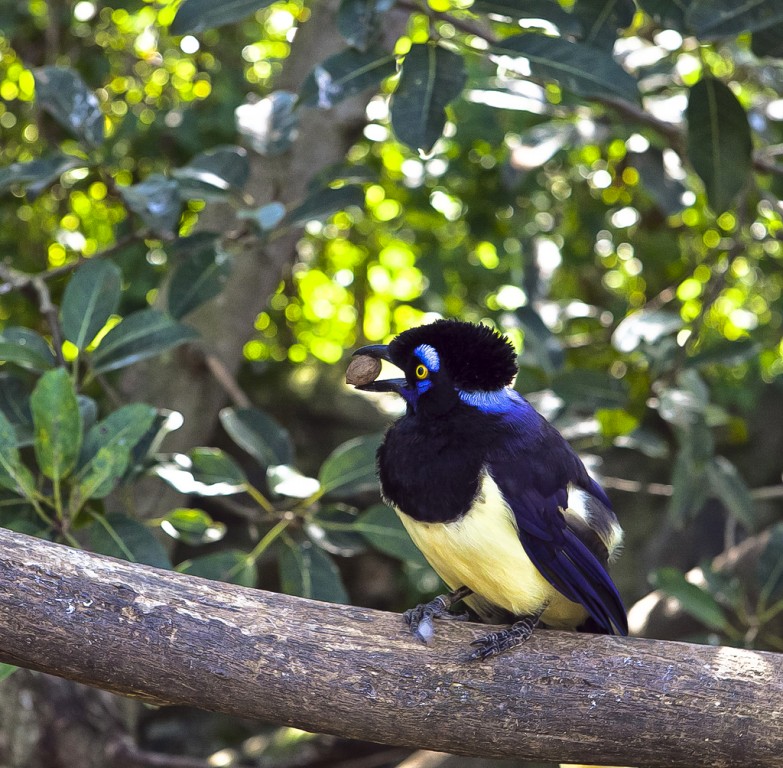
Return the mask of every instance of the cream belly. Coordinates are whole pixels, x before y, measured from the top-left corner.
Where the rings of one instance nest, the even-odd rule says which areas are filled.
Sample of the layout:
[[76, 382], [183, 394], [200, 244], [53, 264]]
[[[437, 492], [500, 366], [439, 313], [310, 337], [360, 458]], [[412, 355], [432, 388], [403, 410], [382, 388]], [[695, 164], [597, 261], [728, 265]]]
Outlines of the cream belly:
[[[477, 595], [517, 616], [533, 615], [545, 604], [542, 622], [556, 628], [574, 628], [585, 620], [588, 614], [582, 606], [565, 598], [544, 578], [529, 559], [522, 546], [512, 514], [494, 481], [485, 474], [479, 497], [470, 512], [459, 521], [447, 524], [418, 522], [398, 509], [397, 513], [413, 541], [450, 589], [466, 586]], [[482, 613], [480, 603], [469, 597], [464, 601]]]

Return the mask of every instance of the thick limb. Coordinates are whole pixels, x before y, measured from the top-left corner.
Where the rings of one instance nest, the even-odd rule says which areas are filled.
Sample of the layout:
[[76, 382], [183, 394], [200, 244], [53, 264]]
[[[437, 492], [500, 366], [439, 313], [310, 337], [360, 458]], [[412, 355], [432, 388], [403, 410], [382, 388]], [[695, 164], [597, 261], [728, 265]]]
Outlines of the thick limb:
[[419, 605], [404, 612], [404, 618], [414, 636], [427, 644], [434, 634], [434, 627], [433, 623], [435, 619], [465, 620], [469, 617], [467, 613], [456, 614], [449, 612], [453, 605], [471, 594], [472, 590], [466, 587], [461, 587], [445, 595], [440, 595], [428, 603]]
[[542, 614], [546, 607], [546, 604], [532, 616], [525, 617], [503, 630], [491, 633], [470, 643], [477, 648], [468, 656], [469, 660], [484, 660], [522, 644], [530, 638], [538, 625]]

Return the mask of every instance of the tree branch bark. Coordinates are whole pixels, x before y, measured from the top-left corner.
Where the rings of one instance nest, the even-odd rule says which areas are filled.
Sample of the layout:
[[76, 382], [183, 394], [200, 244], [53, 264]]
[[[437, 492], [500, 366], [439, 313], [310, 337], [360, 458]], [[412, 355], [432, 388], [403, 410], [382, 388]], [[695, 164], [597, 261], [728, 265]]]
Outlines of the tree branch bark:
[[106, 558], [0, 529], [0, 660], [159, 703], [181, 704], [372, 741], [480, 756], [659, 767], [783, 766], [783, 655], [730, 648], [541, 631], [522, 648], [485, 663], [466, 663], [468, 642], [488, 630], [475, 624], [441, 624], [430, 647], [411, 638], [398, 616], [350, 606], [337, 606], [205, 580]]

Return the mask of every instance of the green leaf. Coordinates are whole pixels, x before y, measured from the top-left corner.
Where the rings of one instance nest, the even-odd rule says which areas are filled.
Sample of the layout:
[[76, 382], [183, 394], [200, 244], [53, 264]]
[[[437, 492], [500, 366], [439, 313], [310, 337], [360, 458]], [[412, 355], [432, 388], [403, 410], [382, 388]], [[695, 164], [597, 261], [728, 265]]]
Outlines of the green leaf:
[[190, 546], [195, 546], [217, 542], [225, 536], [227, 526], [223, 523], [214, 521], [208, 513], [201, 509], [187, 508], [178, 508], [168, 513], [160, 522], [161, 529], [174, 539], [179, 540]]
[[316, 66], [305, 80], [300, 91], [299, 99], [303, 105], [329, 109], [339, 102], [371, 87], [378, 87], [382, 80], [396, 73], [396, 60], [394, 55], [384, 50], [371, 50], [364, 52], [348, 49], [330, 57]]
[[504, 67], [524, 77], [529, 76], [545, 80], [556, 80], [564, 89], [586, 98], [619, 99], [638, 104], [640, 99], [636, 80], [618, 64], [609, 53], [589, 46], [559, 38], [549, 37], [537, 34], [523, 34], [506, 38], [490, 46], [490, 53], [499, 58]]
[[626, 436], [633, 432], [639, 425], [639, 420], [622, 408], [600, 408], [595, 411], [595, 419], [599, 422], [601, 433], [605, 438], [614, 440], [621, 436]]
[[182, 562], [177, 567], [177, 571], [198, 577], [240, 585], [253, 589], [257, 584], [258, 579], [257, 568], [252, 559], [248, 558], [246, 553], [236, 550], [226, 550], [201, 556]]
[[39, 373], [43, 373], [52, 369], [56, 364], [56, 360], [52, 351], [46, 340], [33, 330], [24, 327], [8, 326], [0, 332], [0, 360], [17, 365], [21, 368]]
[[670, 452], [668, 442], [658, 433], [647, 427], [642, 426], [633, 430], [630, 434], [617, 436], [614, 441], [614, 445], [621, 447], [639, 451], [647, 457], [657, 459], [664, 459], [668, 458]]
[[84, 350], [104, 326], [109, 318], [117, 309], [119, 303], [121, 288], [121, 273], [118, 267], [111, 262], [95, 260], [86, 263], [75, 271], [64, 292], [61, 307], [61, 322], [64, 336], [80, 350]]
[[354, 529], [363, 535], [366, 540], [374, 547], [385, 554], [400, 560], [420, 564], [426, 563], [425, 559], [413, 542], [396, 513], [385, 505], [379, 504], [371, 507], [356, 521]]
[[289, 212], [283, 221], [283, 225], [291, 227], [303, 225], [312, 220], [324, 221], [335, 213], [351, 206], [364, 207], [365, 195], [361, 187], [354, 185], [347, 185], [339, 188], [323, 188], [309, 195], [304, 201]]
[[147, 526], [123, 514], [112, 513], [104, 516], [96, 515], [88, 530], [90, 548], [93, 552], [132, 562], [144, 564], [166, 569], [171, 569], [170, 560], [163, 546]]
[[750, 531], [756, 530], [756, 519], [755, 504], [748, 488], [734, 464], [722, 456], [715, 456], [706, 468], [707, 476], [710, 486], [710, 495], [720, 501], [732, 517]]
[[754, 55], [760, 58], [766, 57], [777, 58], [783, 58], [783, 23], [754, 32], [752, 36], [751, 49]]
[[643, 152], [637, 153], [629, 152], [627, 156], [631, 165], [637, 169], [642, 185], [664, 215], [673, 215], [679, 212], [684, 208], [683, 195], [686, 191], [684, 185], [678, 180], [671, 177], [666, 171], [663, 160], [663, 153], [659, 148], [651, 147]]
[[466, 80], [464, 61], [460, 55], [435, 45], [419, 44], [411, 47], [402, 64], [400, 78], [391, 103], [391, 124], [397, 139], [414, 150], [429, 152], [442, 134], [446, 120], [445, 107], [461, 94]]
[[179, 182], [179, 194], [182, 199], [196, 199], [208, 201], [223, 200], [229, 197], [240, 197], [249, 177], [250, 169], [247, 152], [244, 148], [235, 146], [217, 146], [204, 151], [195, 157], [186, 165], [172, 171], [172, 177]]
[[628, 402], [628, 388], [624, 381], [617, 379], [607, 372], [595, 370], [580, 369], [562, 372], [554, 377], [551, 386], [552, 390], [569, 405], [578, 405], [593, 410], [601, 408], [623, 408]]
[[376, 453], [384, 436], [376, 434], [355, 438], [340, 445], [329, 455], [320, 468], [319, 478], [324, 494], [338, 495], [344, 497], [378, 489], [376, 462]]
[[181, 493], [205, 496], [215, 496], [232, 495], [246, 489], [247, 480], [243, 471], [229, 456], [219, 449], [211, 448], [196, 448], [186, 454], [175, 454], [170, 462], [157, 464], [152, 471]]
[[573, 13], [581, 22], [583, 29], [580, 39], [585, 44], [611, 52], [618, 35], [618, 30], [623, 30], [632, 24], [636, 8], [633, 0], [576, 0]]
[[78, 469], [69, 504], [72, 514], [76, 513], [88, 498], [102, 498], [109, 494], [125, 474], [131, 461], [132, 451], [152, 427], [157, 413], [153, 407], [143, 404], [131, 404], [120, 408], [112, 413], [105, 419], [91, 427], [86, 436], [80, 453]]
[[0, 681], [2, 681], [9, 677], [16, 671], [17, 671], [18, 667], [8, 664], [4, 663], [0, 663]]
[[222, 0], [218, 3], [213, 0], [185, 0], [180, 6], [174, 19], [169, 29], [170, 34], [175, 35], [194, 34], [242, 20], [256, 11], [271, 5], [274, 0]]
[[735, 37], [744, 32], [761, 30], [783, 21], [783, 7], [779, 0], [692, 0], [687, 10], [686, 19], [690, 27], [698, 37], [707, 40], [728, 36]]
[[783, 523], [778, 523], [771, 528], [767, 542], [764, 549], [759, 558], [757, 565], [757, 579], [767, 604], [779, 600], [783, 595]]
[[288, 150], [298, 135], [299, 115], [295, 108], [299, 102], [296, 94], [288, 91], [275, 91], [265, 98], [255, 103], [246, 103], [235, 109], [235, 119], [237, 131], [247, 140], [253, 150], [264, 156], [277, 156]]
[[231, 269], [231, 263], [227, 253], [220, 249], [214, 237], [197, 235], [183, 240], [181, 244], [183, 248], [188, 248], [188, 243], [192, 243], [187, 258], [178, 265], [173, 274], [168, 289], [168, 310], [175, 319], [181, 319], [202, 304], [218, 295], [228, 279]]
[[693, 519], [701, 509], [709, 496], [710, 490], [705, 469], [701, 466], [695, 465], [687, 451], [680, 451], [675, 460], [671, 480], [673, 490], [668, 507], [668, 512], [677, 527], [682, 528], [688, 520]]
[[750, 339], [742, 339], [734, 341], [726, 339], [721, 339], [694, 356], [689, 357], [685, 364], [689, 367], [698, 367], [707, 365], [736, 366], [754, 359], [762, 351], [759, 343]]
[[82, 420], [74, 387], [67, 371], [63, 367], [44, 373], [31, 394], [30, 403], [35, 432], [34, 449], [39, 468], [46, 477], [57, 481], [67, 476], [76, 466], [82, 441]]
[[35, 481], [31, 473], [22, 462], [16, 443], [16, 436], [14, 428], [2, 412], [0, 412], [0, 486], [29, 498], [33, 498], [35, 491]]
[[166, 236], [174, 234], [179, 223], [182, 206], [179, 184], [176, 180], [167, 178], [160, 174], [155, 173], [150, 175], [143, 181], [134, 185], [119, 188], [119, 192], [128, 208], [140, 216], [145, 225], [157, 234]]
[[16, 186], [24, 187], [29, 196], [34, 197], [58, 180], [64, 172], [85, 165], [84, 160], [75, 157], [59, 154], [49, 156], [26, 162], [16, 162], [0, 169], [0, 194]]
[[681, 0], [637, 0], [638, 4], [643, 11], [650, 16], [657, 25], [662, 28], [673, 29], [684, 34], [687, 30], [685, 19], [685, 15], [688, 9], [688, 3]]
[[89, 147], [94, 148], [100, 146], [104, 139], [104, 119], [97, 97], [86, 85], [76, 71], [67, 67], [47, 66], [33, 70], [36, 88], [36, 103], [52, 116], [56, 121]]
[[234, 442], [257, 460], [264, 467], [293, 464], [294, 458], [294, 448], [288, 431], [270, 416], [254, 408], [226, 408], [221, 411], [219, 416], [222, 426]]
[[705, 77], [691, 88], [686, 115], [688, 124], [687, 147], [688, 158], [704, 184], [709, 204], [717, 214], [730, 208], [736, 197], [747, 185], [751, 175], [752, 140], [746, 112], [730, 89], [720, 81], [710, 77]]
[[30, 392], [25, 383], [14, 376], [0, 374], [0, 411], [14, 427], [16, 434], [16, 444], [20, 446], [32, 444], [33, 440], [33, 431], [32, 416], [29, 404], [29, 398]]
[[306, 540], [298, 543], [286, 544], [282, 551], [279, 562], [279, 570], [282, 589], [285, 593], [322, 601], [337, 603], [348, 603], [349, 599], [337, 567], [329, 555], [310, 541]]
[[337, 18], [337, 26], [341, 35], [350, 46], [360, 51], [366, 51], [370, 45], [379, 35], [379, 16], [393, 6], [395, 0], [341, 0]]
[[356, 555], [367, 549], [367, 544], [364, 538], [355, 528], [357, 517], [354, 509], [343, 505], [329, 505], [317, 509], [313, 517], [305, 520], [304, 528], [309, 538], [320, 547], [332, 554], [347, 557]]
[[524, 306], [516, 309], [515, 314], [524, 333], [524, 344], [522, 358], [523, 362], [527, 362], [530, 358], [550, 376], [562, 368], [565, 359], [565, 355], [560, 341], [545, 324], [536, 310], [529, 306]]
[[548, 22], [557, 27], [562, 34], [578, 36], [582, 34], [582, 25], [576, 15], [565, 11], [555, 0], [474, 0], [471, 11], [479, 13], [490, 13], [496, 15], [505, 16], [515, 20], [540, 19]]
[[654, 574], [653, 583], [656, 588], [677, 599], [684, 610], [703, 624], [711, 629], [718, 631], [725, 631], [728, 627], [728, 622], [719, 605], [709, 593], [698, 586], [689, 582], [681, 572], [675, 568], [668, 567], [660, 569]]
[[167, 315], [153, 309], [143, 309], [129, 315], [107, 333], [91, 356], [92, 369], [96, 373], [105, 373], [160, 354], [197, 337], [197, 333], [188, 327], [180, 324]]

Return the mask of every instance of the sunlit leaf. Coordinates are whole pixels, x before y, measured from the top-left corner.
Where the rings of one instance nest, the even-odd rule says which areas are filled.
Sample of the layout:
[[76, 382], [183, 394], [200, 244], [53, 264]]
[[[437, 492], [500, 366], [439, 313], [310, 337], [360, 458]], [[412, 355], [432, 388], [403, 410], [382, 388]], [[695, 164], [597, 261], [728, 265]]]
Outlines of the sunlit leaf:
[[620, 352], [629, 353], [635, 350], [643, 343], [650, 345], [656, 344], [663, 337], [677, 332], [685, 325], [678, 313], [662, 310], [640, 310], [630, 314], [619, 323], [612, 336], [612, 344]]
[[718, 213], [730, 208], [736, 197], [748, 184], [751, 172], [752, 139], [746, 112], [732, 91], [722, 81], [706, 76], [691, 88], [686, 115], [688, 124], [688, 158], [704, 184], [710, 206]]
[[734, 37], [743, 32], [761, 30], [783, 21], [783, 5], [777, 0], [692, 0], [687, 10], [686, 19], [690, 27], [697, 36], [707, 40], [725, 36]]
[[290, 498], [303, 499], [308, 498], [319, 491], [320, 485], [317, 479], [304, 475], [290, 465], [276, 465], [267, 468], [267, 482], [270, 490], [273, 494]]
[[244, 472], [229, 455], [217, 448], [196, 448], [186, 454], [175, 454], [170, 461], [157, 464], [152, 471], [181, 493], [205, 496], [219, 496], [236, 494], [245, 490], [247, 481]]
[[338, 570], [334, 562], [328, 554], [308, 540], [285, 545], [280, 555], [279, 568], [282, 589], [285, 593], [317, 600], [338, 603], [348, 603], [349, 599]]
[[34, 449], [39, 468], [46, 477], [57, 481], [69, 474], [75, 468], [82, 442], [82, 420], [72, 380], [64, 368], [58, 368], [43, 374], [30, 396], [30, 405], [35, 429]]
[[91, 357], [93, 371], [97, 373], [105, 373], [160, 354], [197, 337], [197, 333], [190, 328], [179, 323], [169, 316], [151, 308], [141, 310], [129, 315], [107, 333]]
[[109, 261], [89, 261], [77, 269], [66, 286], [61, 305], [61, 322], [64, 336], [80, 350], [85, 349], [103, 327], [108, 319], [117, 309], [119, 303], [121, 288], [121, 273], [118, 267]]
[[376, 465], [376, 453], [382, 439], [382, 435], [368, 435], [350, 440], [339, 446], [329, 455], [322, 465], [319, 474], [319, 479], [324, 492], [344, 497], [378, 489]]
[[388, 507], [382, 504], [373, 506], [358, 518], [354, 527], [373, 547], [390, 556], [400, 560], [422, 564], [426, 562], [423, 556], [410, 537], [396, 513]]
[[669, 595], [677, 599], [683, 610], [711, 629], [722, 631], [728, 628], [727, 619], [720, 607], [709, 592], [686, 580], [685, 576], [678, 569], [666, 567], [655, 572], [653, 580], [654, 586]]
[[217, 146], [204, 151], [195, 157], [186, 165], [172, 171], [172, 177], [179, 182], [179, 196], [184, 199], [221, 200], [231, 196], [239, 197], [249, 177], [250, 169], [247, 152], [243, 147], [229, 146]]
[[304, 201], [289, 212], [283, 222], [287, 226], [299, 226], [314, 220], [324, 221], [335, 213], [351, 206], [364, 207], [365, 195], [361, 187], [353, 185], [348, 185], [338, 188], [323, 188], [309, 195]]
[[398, 140], [415, 150], [430, 151], [435, 143], [441, 136], [446, 120], [445, 107], [461, 93], [466, 81], [464, 62], [460, 55], [436, 45], [428, 44], [418, 44], [411, 47], [403, 62], [399, 82], [391, 101], [391, 122], [394, 133]]
[[470, 10], [481, 13], [489, 13], [514, 19], [540, 19], [549, 22], [558, 28], [563, 35], [582, 35], [582, 26], [575, 14], [567, 12], [554, 0], [475, 0]]
[[178, 250], [187, 254], [174, 271], [168, 288], [168, 308], [172, 317], [179, 320], [201, 305], [219, 294], [227, 281], [231, 271], [231, 262], [227, 253], [220, 248], [214, 237], [197, 235], [180, 241]]
[[128, 208], [140, 216], [145, 225], [157, 234], [168, 235], [174, 233], [179, 222], [182, 205], [182, 199], [180, 195], [179, 183], [175, 180], [156, 173], [149, 176], [143, 181], [137, 184], [119, 189], [120, 193]]
[[555, 80], [565, 89], [585, 98], [599, 98], [620, 99], [635, 103], [639, 101], [637, 81], [615, 61], [610, 53], [585, 45], [558, 38], [535, 34], [522, 34], [509, 37], [492, 44], [489, 51], [503, 67], [524, 77], [529, 76], [546, 80]]
[[393, 54], [383, 50], [372, 50], [364, 52], [347, 49], [318, 64], [305, 80], [300, 91], [300, 102], [305, 105], [328, 109], [340, 101], [371, 87], [378, 87], [382, 80], [396, 72], [396, 60]]
[[749, 489], [734, 464], [722, 456], [715, 456], [707, 466], [706, 470], [711, 489], [710, 495], [719, 500], [730, 514], [749, 531], [755, 530], [757, 526], [755, 505]]
[[236, 550], [225, 550], [197, 557], [180, 563], [177, 567], [178, 571], [203, 578], [231, 583], [251, 588], [256, 586], [258, 577], [257, 568], [253, 560], [248, 558], [246, 553]]
[[222, 539], [226, 532], [226, 524], [214, 521], [208, 513], [201, 509], [187, 508], [178, 508], [168, 513], [160, 522], [161, 529], [173, 538], [191, 546], [196, 546], [216, 542]]
[[574, 5], [573, 13], [581, 22], [583, 30], [580, 38], [583, 43], [611, 52], [620, 30], [624, 30], [632, 24], [636, 8], [633, 0], [577, 0]]
[[48, 342], [36, 332], [24, 327], [9, 326], [0, 331], [0, 361], [17, 365], [22, 368], [40, 373], [50, 370], [56, 365], [56, 360]]
[[256, 11], [271, 5], [274, 0], [222, 0], [218, 3], [213, 0], [185, 0], [180, 6], [174, 19], [169, 29], [170, 34], [175, 35], [195, 34], [242, 20]]
[[291, 465], [294, 459], [294, 448], [288, 431], [270, 416], [259, 410], [252, 408], [225, 408], [220, 413], [221, 424], [233, 441], [266, 467], [278, 465]]
[[275, 91], [265, 98], [255, 103], [247, 103], [235, 108], [235, 119], [237, 130], [249, 143], [253, 150], [264, 156], [277, 156], [288, 150], [297, 137], [299, 117], [294, 108], [298, 102], [297, 94], [285, 91]]
[[166, 569], [170, 569], [171, 565], [168, 555], [160, 542], [146, 525], [121, 513], [113, 513], [103, 516], [96, 516], [88, 529], [89, 547], [91, 551], [123, 560], [144, 564]]
[[55, 154], [31, 161], [13, 163], [0, 169], [0, 194], [16, 186], [23, 187], [29, 196], [35, 197], [46, 188], [57, 181], [65, 171], [84, 166], [84, 160], [70, 156], [59, 154]]
[[98, 147], [104, 142], [104, 119], [97, 97], [86, 85], [76, 71], [70, 68], [55, 66], [46, 66], [34, 70], [37, 104], [77, 138], [90, 147]]

